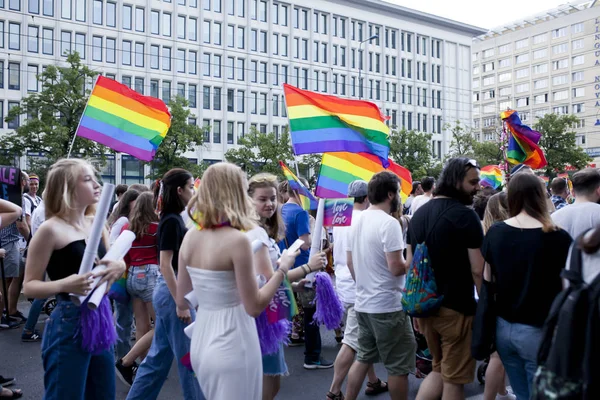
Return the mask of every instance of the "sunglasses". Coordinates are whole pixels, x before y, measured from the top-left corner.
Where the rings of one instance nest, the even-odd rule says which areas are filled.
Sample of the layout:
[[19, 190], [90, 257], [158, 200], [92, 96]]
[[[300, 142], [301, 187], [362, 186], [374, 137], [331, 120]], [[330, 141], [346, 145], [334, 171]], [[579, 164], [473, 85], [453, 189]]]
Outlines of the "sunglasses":
[[479, 168], [479, 167], [476, 160], [472, 159], [468, 159], [464, 164], [465, 167], [470, 166], [474, 168]]

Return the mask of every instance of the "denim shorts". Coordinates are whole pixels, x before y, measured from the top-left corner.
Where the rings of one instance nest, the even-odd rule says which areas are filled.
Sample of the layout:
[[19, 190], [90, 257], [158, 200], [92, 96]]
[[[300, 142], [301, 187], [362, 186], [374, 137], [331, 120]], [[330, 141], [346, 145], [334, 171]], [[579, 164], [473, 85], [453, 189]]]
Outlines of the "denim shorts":
[[155, 264], [150, 264], [143, 266], [130, 266], [127, 279], [127, 290], [130, 295], [135, 298], [139, 298], [145, 302], [151, 302], [157, 278], [159, 275], [159, 266]]

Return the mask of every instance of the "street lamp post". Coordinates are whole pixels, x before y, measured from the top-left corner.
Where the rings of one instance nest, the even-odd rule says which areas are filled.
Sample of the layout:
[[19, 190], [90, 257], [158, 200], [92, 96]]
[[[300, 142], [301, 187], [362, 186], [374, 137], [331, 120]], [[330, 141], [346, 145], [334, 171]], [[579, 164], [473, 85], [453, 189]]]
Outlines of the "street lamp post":
[[362, 99], [362, 91], [363, 87], [362, 86], [361, 75], [362, 69], [360, 64], [362, 64], [363, 58], [360, 53], [362, 45], [365, 42], [370, 41], [379, 37], [378, 35], [373, 35], [370, 37], [360, 42], [359, 47], [359, 57], [361, 57], [359, 61], [360, 62], [359, 67], [359, 78], [358, 76], [359, 84], [359, 99]]

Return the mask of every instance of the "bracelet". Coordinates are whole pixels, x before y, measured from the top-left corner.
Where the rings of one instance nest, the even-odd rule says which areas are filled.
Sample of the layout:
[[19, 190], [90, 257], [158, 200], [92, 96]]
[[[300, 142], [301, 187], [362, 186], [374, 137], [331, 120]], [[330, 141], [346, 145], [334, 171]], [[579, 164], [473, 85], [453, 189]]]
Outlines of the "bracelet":
[[279, 269], [275, 272], [278, 273], [276, 272], [281, 272], [282, 276], [282, 281], [285, 280], [285, 279], [287, 275], [287, 274], [282, 271], [282, 270]]
[[302, 265], [302, 268], [305, 274], [306, 277], [309, 273], [311, 273], [312, 272], [310, 268], [307, 264], [303, 264], [305, 265]]

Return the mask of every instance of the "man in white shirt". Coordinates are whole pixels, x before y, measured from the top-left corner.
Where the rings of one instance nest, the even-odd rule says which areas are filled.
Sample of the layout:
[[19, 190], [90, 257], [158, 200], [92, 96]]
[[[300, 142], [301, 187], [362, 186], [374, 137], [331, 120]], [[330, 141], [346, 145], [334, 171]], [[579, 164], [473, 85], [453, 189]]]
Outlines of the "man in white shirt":
[[390, 215], [400, 209], [400, 181], [398, 176], [388, 171], [383, 171], [374, 175], [368, 185], [368, 198], [371, 205], [367, 210], [363, 211], [357, 221], [353, 221], [347, 246], [347, 265], [356, 282], [356, 292], [355, 309], [359, 326], [357, 359], [349, 371], [346, 399], [355, 400], [370, 365], [381, 361], [387, 370], [389, 391], [392, 400], [406, 399], [408, 394], [408, 374], [414, 371], [416, 344], [409, 317], [402, 309], [401, 296], [408, 264], [403, 255], [405, 245], [399, 221]]
[[574, 174], [572, 179], [575, 202], [568, 207], [562, 207], [550, 215], [555, 224], [568, 232], [575, 241], [582, 233], [600, 225], [600, 193], [600, 172], [594, 168], [588, 168]]
[[[335, 264], [336, 288], [337, 293], [345, 308], [345, 323], [344, 336], [342, 340], [342, 345], [334, 363], [334, 375], [329, 392], [327, 397], [334, 400], [341, 399], [341, 386], [351, 367], [358, 349], [358, 323], [354, 307], [356, 292], [356, 284], [346, 263], [346, 250], [351, 226], [333, 228], [333, 255]], [[368, 194], [368, 183], [362, 180], [355, 180], [348, 185], [348, 197], [354, 198], [352, 217], [352, 225], [359, 219], [361, 212], [369, 207]], [[369, 380], [367, 392], [370, 396], [387, 390], [387, 384], [379, 380], [376, 375], [372, 364], [367, 371]]]
[[412, 216], [419, 208], [433, 198], [433, 191], [435, 188], [435, 178], [431, 177], [425, 177], [421, 182], [421, 187], [424, 193], [415, 197], [410, 208], [409, 214]]

